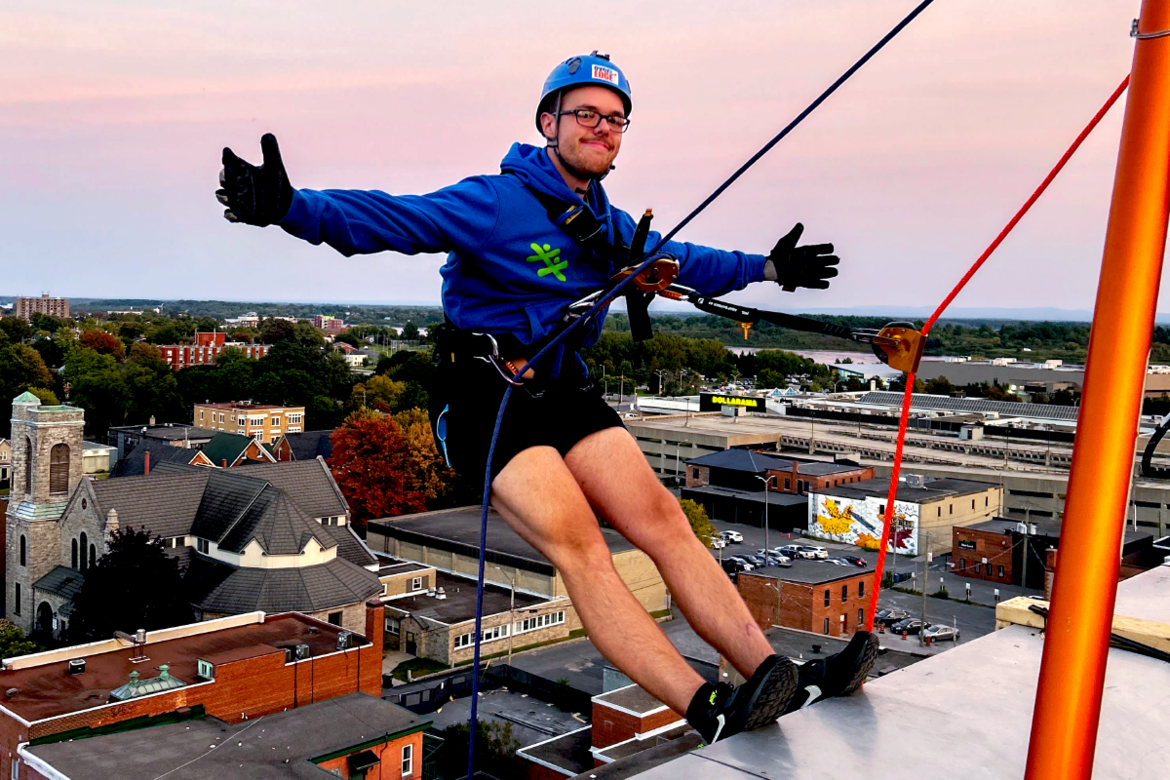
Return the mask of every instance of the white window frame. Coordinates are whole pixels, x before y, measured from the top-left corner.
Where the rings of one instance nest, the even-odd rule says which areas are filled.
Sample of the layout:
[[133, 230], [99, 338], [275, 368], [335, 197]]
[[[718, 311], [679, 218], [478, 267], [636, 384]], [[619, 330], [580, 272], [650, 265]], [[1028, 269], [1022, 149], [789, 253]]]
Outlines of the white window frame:
[[402, 750], [401, 777], [407, 777], [413, 774], [413, 744], [404, 744]]
[[203, 554], [209, 554], [209, 549], [210, 545], [208, 540], [201, 538], [197, 538], [196, 543], [197, 551]]
[[197, 662], [197, 677], [208, 680], [215, 680], [215, 668], [213, 664], [200, 658]]
[[382, 590], [381, 595], [383, 596], [387, 596], [388, 594], [388, 584], [386, 583], [382, 583]]
[[565, 623], [565, 611], [561, 610], [559, 611], [546, 613], [521, 620], [515, 621], [513, 634], [522, 634]]
[[275, 427], [281, 425], [281, 420], [279, 415], [273, 416], [269, 419], [271, 420], [270, 425]]
[[415, 591], [422, 590], [423, 586], [423, 577], [413, 577], [410, 583], [410, 590]]
[[385, 632], [397, 637], [400, 633], [400, 619], [388, 617], [385, 620]]
[[453, 643], [455, 649], [460, 649], [471, 646], [473, 634], [471, 633], [467, 633], [456, 636]]

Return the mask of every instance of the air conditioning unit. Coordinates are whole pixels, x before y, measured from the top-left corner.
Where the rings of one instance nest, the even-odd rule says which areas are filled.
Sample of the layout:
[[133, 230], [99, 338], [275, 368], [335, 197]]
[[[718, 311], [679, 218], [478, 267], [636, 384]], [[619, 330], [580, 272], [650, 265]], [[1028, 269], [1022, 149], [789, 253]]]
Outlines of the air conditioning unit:
[[307, 659], [311, 657], [311, 650], [309, 644], [299, 644], [295, 646], [295, 659], [299, 661]]
[[348, 631], [343, 631], [338, 634], [337, 641], [337, 650], [343, 650], [350, 648], [352, 634]]
[[925, 479], [923, 475], [907, 474], [905, 478], [906, 485], [911, 488], [925, 488]]
[[72, 659], [68, 661], [68, 673], [71, 675], [83, 674], [86, 669], [86, 663], [85, 659]]

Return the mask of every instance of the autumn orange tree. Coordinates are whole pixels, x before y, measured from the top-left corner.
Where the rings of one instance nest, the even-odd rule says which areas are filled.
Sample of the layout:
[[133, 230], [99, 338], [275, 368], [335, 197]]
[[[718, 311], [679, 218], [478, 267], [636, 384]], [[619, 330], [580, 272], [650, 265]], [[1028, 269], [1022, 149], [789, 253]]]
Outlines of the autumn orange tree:
[[439, 459], [432, 440], [425, 412], [415, 410], [401, 414], [398, 419], [362, 408], [350, 415], [331, 435], [333, 451], [329, 463], [335, 479], [350, 505], [356, 529], [363, 533], [367, 520], [427, 510], [427, 501], [444, 494], [449, 472]]

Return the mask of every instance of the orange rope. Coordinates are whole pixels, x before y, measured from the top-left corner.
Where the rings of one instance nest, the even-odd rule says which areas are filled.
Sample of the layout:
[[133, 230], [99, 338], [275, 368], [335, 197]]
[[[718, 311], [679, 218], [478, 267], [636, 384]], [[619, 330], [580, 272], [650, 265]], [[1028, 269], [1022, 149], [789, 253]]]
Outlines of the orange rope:
[[[1035, 203], [1129, 85], [1130, 78], [1128, 74], [1082, 131], [1042, 182], [1009, 222], [977, 259], [925, 323], [920, 333], [925, 336], [955, 298]], [[907, 373], [894, 459], [883, 522], [883, 530], [866, 619], [866, 629], [872, 631], [878, 607], [878, 601], [891, 529], [897, 490], [902, 463], [903, 452], [915, 378], [915, 372]], [[921, 587], [927, 588], [925, 577]]]

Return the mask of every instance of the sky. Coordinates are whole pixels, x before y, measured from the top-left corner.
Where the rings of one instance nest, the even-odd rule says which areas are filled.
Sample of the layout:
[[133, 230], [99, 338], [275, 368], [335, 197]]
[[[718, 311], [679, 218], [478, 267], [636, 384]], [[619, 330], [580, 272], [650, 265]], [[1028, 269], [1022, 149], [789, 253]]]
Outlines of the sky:
[[[259, 164], [259, 136], [276, 133], [294, 187], [380, 189], [395, 194], [429, 192], [474, 174], [494, 173], [512, 141], [539, 143], [532, 117], [544, 77], [560, 60], [596, 49], [609, 53], [630, 78], [634, 99], [631, 127], [606, 187], [613, 203], [634, 214], [652, 206], [659, 230], [674, 225], [909, 11], [915, 0], [648, 0], [600, 4], [534, 2], [264, 1], [4, 0], [0, 13], [0, 294], [136, 298], [409, 303], [438, 303], [442, 256], [381, 254], [352, 258], [296, 240], [279, 229], [229, 224], [214, 197], [223, 145]], [[828, 291], [781, 292], [773, 285], [755, 285], [734, 297], [741, 302], [797, 310], [859, 306], [936, 304], [1014, 213], [1128, 71], [1134, 45], [1127, 33], [1139, 0], [939, 0], [679, 236], [683, 240], [763, 254], [799, 220], [808, 241], [833, 242], [842, 258], [842, 274]], [[954, 305], [1085, 309], [1093, 306], [1124, 106], [1122, 99], [1046, 194]]]

